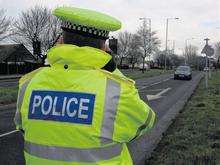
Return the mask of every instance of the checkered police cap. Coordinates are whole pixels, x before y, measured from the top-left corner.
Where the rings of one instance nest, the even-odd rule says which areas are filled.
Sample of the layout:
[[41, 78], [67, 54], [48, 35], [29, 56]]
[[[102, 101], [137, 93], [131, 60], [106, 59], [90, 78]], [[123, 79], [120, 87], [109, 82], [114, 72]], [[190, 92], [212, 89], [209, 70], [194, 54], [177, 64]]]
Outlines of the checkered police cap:
[[108, 39], [109, 33], [110, 32], [106, 30], [102, 30], [92, 27], [85, 26], [77, 24], [72, 23], [68, 21], [63, 21], [61, 25], [62, 28], [67, 29], [69, 30], [67, 31], [74, 32], [80, 34], [87, 35], [85, 36], [90, 36], [96, 38], [104, 39]]

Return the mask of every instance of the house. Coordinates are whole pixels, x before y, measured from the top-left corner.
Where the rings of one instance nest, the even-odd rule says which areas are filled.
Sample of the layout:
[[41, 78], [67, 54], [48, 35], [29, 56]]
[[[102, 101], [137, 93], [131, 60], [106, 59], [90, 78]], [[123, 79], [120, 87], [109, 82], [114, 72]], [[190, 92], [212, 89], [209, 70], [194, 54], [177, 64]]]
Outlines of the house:
[[23, 74], [31, 71], [39, 67], [41, 64], [30, 52], [23, 44], [8, 44], [6, 45], [0, 45], [0, 74]]

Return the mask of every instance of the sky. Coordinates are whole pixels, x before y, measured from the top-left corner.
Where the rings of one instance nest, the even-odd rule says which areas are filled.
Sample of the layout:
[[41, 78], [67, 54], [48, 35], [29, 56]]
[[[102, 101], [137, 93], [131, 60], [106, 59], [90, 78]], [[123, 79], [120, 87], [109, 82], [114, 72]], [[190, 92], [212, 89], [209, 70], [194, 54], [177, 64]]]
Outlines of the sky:
[[200, 52], [205, 43], [203, 38], [210, 38], [210, 44], [214, 44], [215, 42], [220, 41], [220, 0], [150, 0], [81, 0], [6, 0], [0, 0], [0, 8], [4, 8], [7, 12], [5, 13], [14, 19], [18, 18], [21, 11], [24, 11], [33, 6], [38, 5], [45, 6], [51, 9], [53, 9], [58, 6], [71, 6], [90, 9], [106, 13], [115, 17], [122, 21], [122, 29], [116, 32], [125, 31], [135, 33], [142, 22], [138, 19], [143, 17], [150, 18], [152, 22], [152, 30], [157, 31], [157, 35], [162, 42], [161, 49], [165, 49], [166, 19], [178, 17], [180, 20], [169, 19], [168, 38], [168, 46], [171, 48], [175, 40], [175, 51], [180, 54], [185, 45], [186, 39], [188, 44], [190, 44], [198, 46]]

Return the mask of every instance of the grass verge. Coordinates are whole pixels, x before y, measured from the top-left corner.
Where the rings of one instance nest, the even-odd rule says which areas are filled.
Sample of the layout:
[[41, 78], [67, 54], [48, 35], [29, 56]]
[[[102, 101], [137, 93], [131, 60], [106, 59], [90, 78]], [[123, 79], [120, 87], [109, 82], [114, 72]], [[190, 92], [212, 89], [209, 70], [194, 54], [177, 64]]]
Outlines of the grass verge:
[[214, 165], [220, 164], [220, 72], [216, 72], [218, 73], [213, 73], [212, 77], [209, 81], [209, 88], [206, 90], [204, 86], [204, 80], [200, 83], [194, 94], [181, 113], [175, 120], [173, 124], [169, 128], [150, 159], [146, 161], [146, 164], [155, 165], [172, 165], [176, 164], [181, 165], [189, 164], [196, 165]]
[[165, 71], [160, 69], [151, 69], [142, 73], [142, 71], [135, 69], [133, 70], [129, 69], [127, 70], [122, 70], [122, 72], [125, 76], [130, 78], [134, 80], [142, 78], [146, 78], [156, 76], [167, 73], [174, 73], [172, 72], [174, 71], [170, 70]]
[[17, 99], [18, 87], [0, 87], [0, 105], [9, 104], [15, 102], [16, 102]]

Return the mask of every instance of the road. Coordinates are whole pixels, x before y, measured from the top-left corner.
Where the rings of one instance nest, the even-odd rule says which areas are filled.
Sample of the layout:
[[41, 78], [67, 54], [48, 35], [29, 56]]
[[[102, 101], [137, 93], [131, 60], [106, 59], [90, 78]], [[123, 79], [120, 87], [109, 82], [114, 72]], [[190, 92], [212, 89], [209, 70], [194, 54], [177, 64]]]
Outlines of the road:
[[11, 87], [18, 86], [18, 80], [20, 79], [16, 78], [11, 78], [13, 79], [0, 79], [0, 87]]
[[[159, 120], [165, 115], [167, 110], [180, 99], [183, 94], [186, 90], [190, 86], [194, 83], [194, 79], [199, 75], [197, 73], [193, 73], [193, 79], [190, 81], [177, 80], [173, 80], [173, 76], [169, 74], [155, 77], [147, 78], [143, 78], [136, 81], [136, 85], [139, 91], [140, 96], [143, 100], [147, 101], [147, 95], [149, 99], [149, 104], [156, 113]], [[3, 134], [14, 130], [15, 128], [13, 122], [13, 118], [15, 111], [14, 109], [9, 109], [7, 110], [0, 111], [0, 165], [20, 165], [24, 164], [23, 152], [22, 151], [23, 145], [22, 136], [20, 132], [14, 132], [8, 135]], [[138, 144], [129, 144], [129, 148], [132, 154], [133, 159], [137, 159], [139, 150], [136, 146]], [[145, 145], [146, 141], [140, 141], [140, 147]]]

